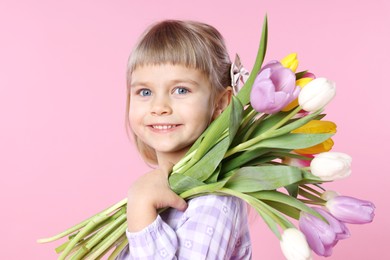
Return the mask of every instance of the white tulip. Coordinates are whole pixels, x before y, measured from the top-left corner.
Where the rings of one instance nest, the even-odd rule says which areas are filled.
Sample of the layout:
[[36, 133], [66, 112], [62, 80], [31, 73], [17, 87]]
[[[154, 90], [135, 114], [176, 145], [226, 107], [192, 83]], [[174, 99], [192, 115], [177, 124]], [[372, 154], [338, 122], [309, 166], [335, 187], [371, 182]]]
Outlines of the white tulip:
[[283, 253], [287, 260], [311, 260], [312, 258], [311, 251], [304, 235], [301, 231], [295, 228], [289, 228], [284, 231], [280, 243], [281, 249]]
[[326, 191], [321, 194], [321, 198], [326, 201], [328, 201], [338, 196], [340, 196], [340, 194], [335, 191], [331, 190], [328, 190]]
[[323, 152], [325, 153], [318, 154], [311, 162], [310, 166], [312, 174], [316, 176], [325, 181], [328, 181], [340, 179], [348, 177], [351, 173], [351, 166], [352, 158], [348, 155], [343, 153], [337, 152]]
[[336, 87], [334, 82], [325, 78], [316, 78], [303, 87], [298, 97], [298, 103], [305, 111], [312, 112], [316, 111], [326, 106], [334, 97], [336, 93]]

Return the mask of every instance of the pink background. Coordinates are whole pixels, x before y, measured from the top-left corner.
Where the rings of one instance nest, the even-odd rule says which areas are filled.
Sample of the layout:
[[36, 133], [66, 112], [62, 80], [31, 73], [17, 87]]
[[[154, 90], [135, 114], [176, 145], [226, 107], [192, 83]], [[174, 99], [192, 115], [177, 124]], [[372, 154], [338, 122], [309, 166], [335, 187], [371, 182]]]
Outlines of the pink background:
[[[54, 247], [60, 243], [37, 245], [36, 239], [55, 234], [125, 197], [129, 184], [148, 169], [126, 137], [124, 126], [125, 96], [125, 68], [128, 55], [138, 36], [150, 23], [167, 18], [198, 20], [212, 24], [224, 34], [232, 58], [237, 51], [248, 69], [253, 65], [264, 14], [269, 14], [269, 46], [266, 60], [279, 59], [291, 52], [298, 52], [301, 61], [300, 70], [309, 69], [319, 76], [325, 76], [337, 82], [339, 94], [327, 108], [328, 118], [339, 125], [334, 150], [349, 153], [354, 159], [351, 178], [325, 186], [345, 194], [373, 201], [377, 206], [375, 222], [364, 226], [350, 226], [352, 237], [337, 244], [331, 259], [390, 259], [388, 251], [389, 215], [388, 190], [389, 176], [387, 152], [389, 125], [388, 117], [390, 88], [385, 67], [389, 62], [390, 5], [388, 0], [314, 1], [310, 0], [280, 1], [182, 1], [109, 1], [97, 0], [75, 1], [25, 0], [20, 1], [2, 0], [0, 4], [0, 121], [1, 220], [1, 259], [55, 259]], [[255, 259], [282, 259], [278, 241], [264, 225], [260, 217], [251, 217], [251, 227]]]

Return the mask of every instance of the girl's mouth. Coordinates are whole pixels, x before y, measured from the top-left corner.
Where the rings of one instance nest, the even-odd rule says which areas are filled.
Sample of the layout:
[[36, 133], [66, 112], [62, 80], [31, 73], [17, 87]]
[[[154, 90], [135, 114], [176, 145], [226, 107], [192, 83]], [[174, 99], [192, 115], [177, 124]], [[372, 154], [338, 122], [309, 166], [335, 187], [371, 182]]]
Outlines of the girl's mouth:
[[179, 125], [151, 125], [152, 128], [158, 130], [167, 130], [172, 129], [177, 127]]

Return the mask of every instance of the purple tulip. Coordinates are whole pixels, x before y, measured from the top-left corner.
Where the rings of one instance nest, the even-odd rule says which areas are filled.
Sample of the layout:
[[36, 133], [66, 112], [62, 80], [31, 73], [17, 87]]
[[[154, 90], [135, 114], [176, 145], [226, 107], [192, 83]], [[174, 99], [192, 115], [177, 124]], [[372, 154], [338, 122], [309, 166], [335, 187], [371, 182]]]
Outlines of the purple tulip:
[[291, 102], [297, 98], [301, 87], [297, 87], [295, 83], [296, 79], [295, 74], [289, 69], [282, 66], [280, 62], [276, 61], [271, 61], [262, 68], [253, 85], [250, 96], [250, 101], [252, 106], [257, 112], [271, 114], [278, 112]]
[[328, 212], [325, 210], [321, 208], [315, 208], [315, 210], [323, 216], [328, 222], [331, 228], [335, 233], [336, 235], [336, 239], [339, 240], [345, 239], [351, 236], [349, 230], [345, 224], [337, 219]]
[[311, 249], [317, 254], [321, 256], [330, 256], [332, 253], [333, 247], [337, 244], [338, 240], [335, 231], [331, 228], [333, 227], [322, 220], [312, 215], [305, 212], [301, 212], [299, 220], [299, 225], [300, 229], [305, 235], [308, 243]]
[[372, 222], [374, 217], [375, 206], [372, 202], [359, 199], [347, 196], [337, 196], [327, 201], [326, 206], [332, 215], [339, 220], [346, 223], [357, 224], [363, 224]]

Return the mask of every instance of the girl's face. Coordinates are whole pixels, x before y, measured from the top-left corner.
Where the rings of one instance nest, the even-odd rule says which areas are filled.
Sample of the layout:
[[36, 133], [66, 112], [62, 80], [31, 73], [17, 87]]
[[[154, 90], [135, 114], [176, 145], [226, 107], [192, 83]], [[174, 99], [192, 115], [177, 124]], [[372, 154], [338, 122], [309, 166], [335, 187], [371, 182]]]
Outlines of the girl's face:
[[207, 78], [201, 71], [180, 65], [175, 65], [166, 64], [162, 65], [147, 65], [139, 67], [133, 71], [130, 93], [130, 109], [129, 118], [132, 129], [136, 136], [142, 141], [156, 150], [158, 160], [165, 158], [175, 163], [182, 157], [210, 123], [214, 114], [211, 85]]

